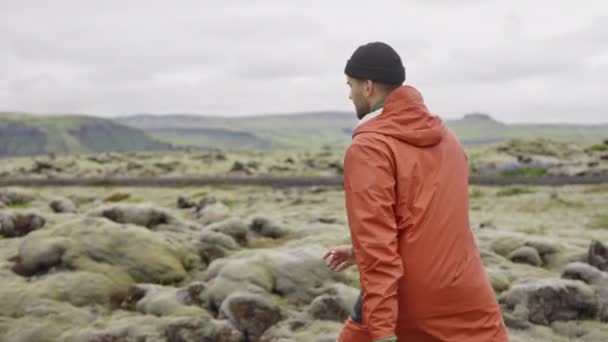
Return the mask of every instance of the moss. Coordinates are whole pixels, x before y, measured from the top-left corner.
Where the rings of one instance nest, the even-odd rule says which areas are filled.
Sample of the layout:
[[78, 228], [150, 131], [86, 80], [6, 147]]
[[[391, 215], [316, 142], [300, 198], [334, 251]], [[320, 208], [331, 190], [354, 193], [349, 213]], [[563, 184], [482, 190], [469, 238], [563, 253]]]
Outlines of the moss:
[[492, 242], [490, 248], [496, 253], [504, 257], [508, 256], [511, 252], [525, 244], [525, 240], [518, 236], [505, 236], [497, 239]]
[[581, 208], [585, 207], [583, 202], [568, 200], [563, 198], [559, 196], [553, 196], [555, 197], [551, 197], [551, 199], [548, 205], [550, 209], [551, 208], [557, 207], [562, 208]]
[[496, 194], [496, 196], [501, 197], [517, 196], [518, 195], [534, 193], [534, 191], [527, 187], [517, 186], [512, 186], [499, 190]]
[[143, 227], [128, 225], [118, 225], [103, 219], [94, 219], [74, 220], [52, 228], [37, 231], [30, 234], [29, 238], [43, 240], [56, 237], [69, 237], [70, 242], [68, 250], [62, 259], [64, 263], [70, 264], [78, 270], [100, 273], [117, 282], [128, 283], [127, 275], [137, 282], [144, 282], [170, 284], [182, 281], [187, 275], [186, 271], [182, 262], [188, 258], [189, 253], [184, 247], [177, 247], [165, 240], [163, 236], [150, 231]]
[[475, 199], [482, 198], [486, 195], [485, 194], [481, 189], [476, 188], [471, 191], [469, 196], [471, 199]]
[[588, 226], [594, 229], [608, 229], [608, 213], [603, 213], [601, 214], [596, 214], [591, 220]]
[[532, 235], [545, 235], [548, 229], [548, 227], [542, 224], [534, 227], [532, 227], [516, 228], [517, 231], [527, 234]]
[[224, 199], [222, 202], [227, 206], [230, 208], [234, 208], [236, 206], [237, 202], [235, 199]]
[[500, 270], [491, 268], [487, 270], [490, 281], [492, 287], [496, 293], [500, 293], [504, 291], [508, 290], [511, 285], [511, 282], [507, 276]]
[[201, 191], [199, 192], [198, 192], [192, 195], [192, 198], [201, 199], [209, 194], [207, 191]]
[[131, 197], [124, 201], [125, 203], [138, 204], [146, 202], [144, 200], [144, 199], [136, 197]]
[[271, 297], [275, 303], [284, 308], [290, 307], [291, 306], [288, 300], [280, 295], [272, 294]]
[[103, 201], [106, 202], [110, 202], [112, 203], [125, 201], [131, 197], [131, 195], [127, 193], [119, 193], [121, 192], [112, 194], [104, 199]]
[[16, 209], [20, 209], [29, 208], [30, 206], [28, 202], [15, 202], [17, 203], [12, 203], [8, 205], [8, 208]]
[[30, 283], [28, 294], [40, 298], [46, 298], [64, 302], [68, 302], [77, 307], [98, 304], [108, 307], [112, 293], [119, 289], [126, 290], [132, 283], [132, 281], [117, 281], [102, 274], [83, 271], [85, 272], [60, 272], [48, 275], [36, 281]]
[[608, 184], [599, 184], [601, 185], [597, 185], [586, 187], [583, 191], [583, 193], [589, 194], [608, 193]]
[[588, 150], [586, 151], [595, 152], [603, 152], [608, 151], [608, 145], [606, 144], [595, 144], [586, 149]]

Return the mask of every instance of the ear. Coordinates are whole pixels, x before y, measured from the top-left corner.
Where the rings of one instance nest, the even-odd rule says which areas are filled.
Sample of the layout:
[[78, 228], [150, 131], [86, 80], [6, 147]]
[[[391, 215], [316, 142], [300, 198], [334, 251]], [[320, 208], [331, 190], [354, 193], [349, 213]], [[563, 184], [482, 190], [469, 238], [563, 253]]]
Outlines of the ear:
[[364, 92], [367, 97], [372, 96], [372, 95], [374, 91], [374, 85], [373, 81], [369, 80], [365, 80]]

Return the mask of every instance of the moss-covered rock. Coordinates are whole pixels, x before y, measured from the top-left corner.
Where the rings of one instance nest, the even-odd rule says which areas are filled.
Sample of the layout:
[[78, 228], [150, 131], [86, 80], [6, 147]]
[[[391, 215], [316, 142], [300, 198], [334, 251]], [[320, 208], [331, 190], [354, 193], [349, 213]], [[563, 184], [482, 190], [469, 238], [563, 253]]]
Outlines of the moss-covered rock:
[[496, 238], [490, 245], [490, 249], [494, 252], [504, 257], [508, 257], [512, 252], [521, 247], [525, 245], [526, 240], [523, 237], [514, 235], [507, 235]]
[[228, 297], [222, 304], [220, 310], [220, 318], [226, 318], [251, 341], [258, 341], [266, 330], [284, 318], [284, 314], [281, 308], [268, 297], [258, 293], [242, 292], [235, 292]]
[[210, 263], [218, 258], [222, 258], [239, 249], [239, 245], [232, 237], [222, 233], [208, 230], [201, 233], [199, 237], [197, 246], [201, 259], [205, 262]]
[[164, 329], [163, 336], [170, 342], [213, 342], [217, 341], [228, 342], [241, 342], [245, 340], [243, 333], [238, 330], [229, 322], [224, 320], [190, 319], [181, 319], [170, 322]]
[[111, 279], [164, 284], [179, 282], [187, 276], [183, 263], [190, 258], [189, 251], [182, 246], [170, 242], [159, 235], [145, 228], [131, 225], [120, 225], [103, 219], [87, 218], [73, 220], [57, 226], [32, 233], [26, 238], [19, 250], [16, 262], [15, 269], [25, 270], [24, 275], [43, 274], [53, 267], [63, 270], [72, 270], [87, 271], [104, 275]]
[[225, 220], [211, 224], [205, 227], [205, 230], [221, 233], [225, 234], [232, 237], [235, 241], [242, 245], [246, 245], [248, 241], [248, 227], [241, 219], [237, 218], [230, 218]]
[[10, 207], [12, 206], [25, 205], [33, 201], [36, 197], [33, 192], [26, 190], [18, 188], [5, 188], [0, 190], [0, 202], [4, 203], [5, 205]]
[[524, 312], [530, 322], [542, 325], [547, 325], [555, 321], [564, 321], [582, 319], [594, 319], [600, 310], [595, 292], [590, 286], [580, 281], [561, 279], [543, 279], [541, 280], [532, 280], [518, 283], [512, 286], [511, 289], [501, 295], [500, 301], [504, 308], [511, 312], [517, 311]]
[[67, 198], [57, 198], [53, 200], [49, 203], [49, 205], [50, 209], [55, 213], [75, 213], [77, 212], [77, 208], [74, 202], [71, 200]]
[[201, 307], [194, 304], [192, 300], [188, 301], [185, 299], [189, 297], [183, 295], [183, 290], [175, 287], [169, 287], [152, 284], [137, 284], [130, 288], [128, 294], [127, 299], [123, 304], [124, 307], [133, 309], [144, 314], [159, 316], [190, 316], [202, 318], [204, 317], [211, 318], [211, 315]]
[[286, 228], [274, 222], [267, 218], [263, 217], [255, 217], [252, 221], [250, 225], [250, 230], [262, 236], [275, 239], [282, 238], [290, 232]]
[[117, 205], [106, 206], [93, 211], [88, 215], [95, 217], [103, 217], [117, 223], [127, 223], [142, 226], [153, 229], [160, 225], [173, 224], [179, 223], [179, 220], [171, 213], [168, 210], [151, 205], [145, 204], [121, 204]]
[[197, 211], [197, 220], [203, 224], [209, 224], [221, 221], [228, 218], [230, 215], [230, 208], [222, 202], [217, 202], [207, 205], [206, 205]]
[[0, 235], [11, 238], [24, 236], [35, 230], [39, 229], [45, 226], [47, 220], [42, 216], [32, 212], [12, 211], [3, 210], [5, 211], [0, 211]]
[[487, 268], [486, 271], [490, 280], [490, 284], [496, 293], [500, 293], [508, 290], [511, 285], [511, 282], [507, 275], [501, 270], [496, 268]]

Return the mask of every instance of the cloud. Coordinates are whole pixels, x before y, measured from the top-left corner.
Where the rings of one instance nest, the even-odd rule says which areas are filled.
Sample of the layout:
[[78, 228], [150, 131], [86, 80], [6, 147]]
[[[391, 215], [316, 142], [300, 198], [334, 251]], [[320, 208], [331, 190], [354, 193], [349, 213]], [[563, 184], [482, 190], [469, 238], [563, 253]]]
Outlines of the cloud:
[[72, 112], [113, 115], [141, 112], [235, 115], [317, 110], [352, 110], [343, 74], [344, 64], [356, 47], [370, 41], [385, 40], [399, 51], [406, 65], [408, 81], [421, 89], [431, 109], [444, 116], [455, 117], [471, 111], [486, 111], [505, 121], [604, 121], [607, 100], [602, 89], [608, 80], [606, 51], [608, 7], [603, 0], [586, 1], [584, 7], [567, 0], [511, 1], [414, 1], [382, 0], [377, 2], [276, 0], [244, 1], [122, 1], [84, 2], [76, 0], [39, 1], [24, 0], [0, 2], [0, 109], [36, 112]]

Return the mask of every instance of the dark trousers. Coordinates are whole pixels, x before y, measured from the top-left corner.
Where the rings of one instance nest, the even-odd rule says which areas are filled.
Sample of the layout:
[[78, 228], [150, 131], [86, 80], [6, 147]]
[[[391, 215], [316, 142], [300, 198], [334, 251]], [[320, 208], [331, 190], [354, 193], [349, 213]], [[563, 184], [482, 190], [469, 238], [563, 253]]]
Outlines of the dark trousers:
[[359, 296], [354, 306], [353, 311], [351, 315], [351, 319], [355, 322], [359, 323], [360, 325], [362, 322], [362, 303], [363, 291], [361, 291]]

